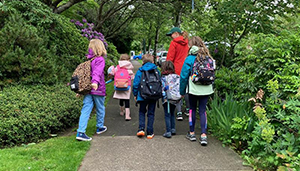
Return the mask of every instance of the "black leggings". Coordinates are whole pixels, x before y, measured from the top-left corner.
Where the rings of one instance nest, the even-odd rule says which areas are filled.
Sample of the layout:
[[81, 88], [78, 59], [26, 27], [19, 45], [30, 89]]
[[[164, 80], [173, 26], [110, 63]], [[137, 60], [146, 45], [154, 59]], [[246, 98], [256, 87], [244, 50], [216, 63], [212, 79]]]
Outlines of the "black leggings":
[[124, 101], [125, 103], [125, 108], [130, 108], [130, 106], [129, 99], [120, 99], [119, 104], [120, 106], [124, 106]]

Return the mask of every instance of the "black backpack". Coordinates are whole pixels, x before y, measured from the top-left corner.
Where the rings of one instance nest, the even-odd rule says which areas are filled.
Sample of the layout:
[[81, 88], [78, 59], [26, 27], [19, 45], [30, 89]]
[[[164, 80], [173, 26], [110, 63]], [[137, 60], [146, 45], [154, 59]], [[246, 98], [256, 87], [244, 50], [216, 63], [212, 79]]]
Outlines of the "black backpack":
[[209, 85], [213, 83], [215, 79], [215, 75], [214, 62], [209, 56], [205, 56], [204, 58], [201, 57], [199, 61], [195, 58], [191, 74], [191, 79], [194, 84], [201, 85]]
[[151, 69], [153, 70], [143, 71], [142, 70], [142, 75], [140, 85], [140, 93], [142, 98], [146, 100], [157, 100], [162, 97], [162, 87], [161, 78], [157, 70], [155, 69]]

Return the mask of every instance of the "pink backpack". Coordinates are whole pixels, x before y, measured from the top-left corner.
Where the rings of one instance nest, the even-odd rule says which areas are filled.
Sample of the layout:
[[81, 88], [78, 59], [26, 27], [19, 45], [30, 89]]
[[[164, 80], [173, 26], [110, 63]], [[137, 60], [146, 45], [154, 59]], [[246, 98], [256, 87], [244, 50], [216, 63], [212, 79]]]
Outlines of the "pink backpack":
[[114, 75], [114, 89], [120, 91], [126, 91], [130, 89], [131, 85], [131, 77], [128, 72], [126, 68], [121, 68], [118, 64], [117, 66], [117, 70]]

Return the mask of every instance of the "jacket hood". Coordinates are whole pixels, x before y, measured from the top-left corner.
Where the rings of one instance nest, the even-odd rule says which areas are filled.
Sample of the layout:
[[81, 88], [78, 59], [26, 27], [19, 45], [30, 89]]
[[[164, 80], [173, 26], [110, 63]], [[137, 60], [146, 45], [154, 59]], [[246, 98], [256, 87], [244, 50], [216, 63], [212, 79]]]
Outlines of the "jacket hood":
[[133, 66], [131, 62], [129, 61], [124, 61], [126, 60], [122, 61], [118, 61], [120, 67], [123, 67], [127, 69], [133, 69]]
[[150, 62], [145, 63], [141, 68], [140, 66], [140, 71], [146, 71], [154, 69], [157, 69], [157, 66], [154, 64]]
[[87, 59], [91, 59], [91, 58], [95, 57], [95, 55], [92, 49], [90, 47], [88, 50], [88, 54], [86, 54]]
[[175, 42], [183, 46], [186, 46], [188, 44], [188, 40], [183, 38], [183, 36], [180, 36], [172, 40]]
[[189, 54], [193, 55], [197, 55], [198, 51], [199, 51], [199, 47], [193, 45], [190, 49], [189, 52]]

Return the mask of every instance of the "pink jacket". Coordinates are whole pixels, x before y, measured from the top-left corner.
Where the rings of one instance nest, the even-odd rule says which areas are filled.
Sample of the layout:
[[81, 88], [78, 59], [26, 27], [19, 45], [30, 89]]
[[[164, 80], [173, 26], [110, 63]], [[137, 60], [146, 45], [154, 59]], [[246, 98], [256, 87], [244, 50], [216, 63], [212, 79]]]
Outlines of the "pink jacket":
[[[126, 68], [128, 72], [131, 77], [131, 80], [135, 79], [134, 78], [134, 74], [132, 70], [134, 68], [130, 61], [118, 61], [120, 67], [124, 67]], [[115, 91], [114, 96], [113, 94], [113, 98], [120, 99], [130, 99], [131, 89], [127, 90], [129, 91]], [[114, 73], [116, 73], [117, 69], [117, 67], [115, 67], [115, 69]]]

